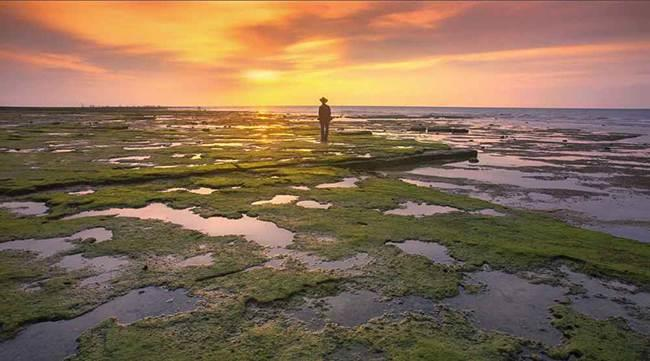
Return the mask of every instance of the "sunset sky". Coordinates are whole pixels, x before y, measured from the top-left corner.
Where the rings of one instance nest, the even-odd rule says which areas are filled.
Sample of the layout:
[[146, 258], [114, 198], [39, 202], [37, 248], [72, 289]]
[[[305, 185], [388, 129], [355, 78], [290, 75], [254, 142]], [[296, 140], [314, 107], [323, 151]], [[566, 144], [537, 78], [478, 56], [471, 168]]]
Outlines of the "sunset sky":
[[650, 107], [650, 2], [456, 2], [378, 2], [140, 3], [48, 3], [0, 2], [0, 105], [214, 105], [314, 105], [323, 94], [335, 105], [527, 106], [534, 107]]

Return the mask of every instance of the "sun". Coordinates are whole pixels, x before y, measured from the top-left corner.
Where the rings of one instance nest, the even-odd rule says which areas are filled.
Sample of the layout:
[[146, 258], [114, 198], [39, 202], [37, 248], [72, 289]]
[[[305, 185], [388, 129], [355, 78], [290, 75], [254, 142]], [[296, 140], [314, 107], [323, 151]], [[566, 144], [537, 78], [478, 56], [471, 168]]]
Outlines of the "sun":
[[258, 82], [271, 82], [277, 80], [281, 74], [277, 71], [272, 70], [250, 69], [252, 70], [247, 70], [243, 72], [243, 77], [249, 81]]

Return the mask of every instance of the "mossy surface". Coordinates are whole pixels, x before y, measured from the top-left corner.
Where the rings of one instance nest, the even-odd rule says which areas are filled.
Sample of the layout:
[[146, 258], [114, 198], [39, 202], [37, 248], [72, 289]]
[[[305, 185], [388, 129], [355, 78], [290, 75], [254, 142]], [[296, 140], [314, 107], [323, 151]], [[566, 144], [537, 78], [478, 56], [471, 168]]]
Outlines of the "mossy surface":
[[558, 305], [552, 308], [554, 318], [552, 324], [563, 332], [567, 340], [564, 344], [552, 350], [552, 356], [562, 359], [573, 358], [579, 360], [608, 361], [632, 361], [647, 360], [650, 356], [650, 338], [642, 336], [631, 331], [627, 327], [621, 320], [593, 320], [572, 310], [567, 306]]
[[[120, 325], [110, 319], [81, 337], [78, 359], [165, 359], [287, 360], [384, 359], [407, 360], [516, 360], [529, 342], [502, 334], [481, 331], [459, 313], [442, 308], [437, 315], [414, 314], [382, 318], [352, 329], [329, 324], [317, 332], [281, 312], [286, 305], [303, 303], [303, 298], [335, 294], [343, 289], [369, 289], [386, 298], [414, 295], [438, 301], [457, 294], [464, 275], [485, 265], [512, 272], [554, 268], [558, 262], [570, 262], [576, 270], [633, 283], [643, 290], [650, 290], [650, 245], [574, 227], [545, 214], [500, 206], [483, 200], [408, 184], [393, 175], [347, 164], [449, 149], [447, 145], [365, 132], [333, 132], [330, 144], [318, 144], [316, 123], [295, 122], [284, 115], [247, 112], [177, 111], [156, 109], [88, 110], [89, 117], [75, 115], [76, 110], [52, 109], [45, 119], [25, 119], [7, 110], [21, 124], [0, 129], [0, 201], [44, 201], [50, 209], [43, 217], [22, 217], [0, 208], [0, 242], [68, 236], [91, 227], [103, 227], [113, 231], [113, 239], [102, 242], [75, 240], [73, 249], [47, 258], [20, 251], [0, 251], [0, 338], [13, 337], [21, 328], [35, 322], [73, 318], [131, 290], [152, 285], [188, 289], [189, 294], [203, 297], [204, 303], [193, 312]], [[215, 238], [168, 222], [104, 216], [64, 219], [79, 212], [112, 208], [141, 208], [156, 201], [175, 209], [190, 209], [203, 217], [255, 217], [296, 233], [288, 249], [303, 251], [326, 260], [340, 260], [364, 252], [371, 258], [370, 264], [350, 270], [316, 271], [293, 259], [280, 270], [261, 266], [270, 258], [267, 249], [236, 234]], [[648, 357], [647, 339], [611, 321], [597, 321], [575, 313], [566, 307], [555, 307], [555, 324], [569, 339], [551, 351], [558, 357], [576, 356], [585, 360], [633, 360]], [[105, 288], [81, 288], [81, 281], [98, 273], [92, 270], [67, 271], [53, 265], [65, 256], [80, 253], [86, 257], [109, 256], [122, 257], [130, 261]], [[422, 256], [409, 255], [384, 243], [418, 240], [443, 244], [462, 265], [439, 265]], [[457, 208], [455, 212], [419, 217], [385, 214], [408, 201]], [[330, 209], [308, 209], [294, 203], [253, 205], [278, 195], [290, 195], [331, 205]], [[181, 260], [210, 253], [214, 262], [203, 266], [179, 267]], [[320, 184], [337, 182], [348, 176], [358, 180], [352, 188], [321, 188]], [[207, 195], [167, 189], [209, 187], [215, 191]], [[489, 208], [505, 214], [501, 217], [481, 215], [473, 212]], [[95, 193], [79, 195], [70, 192], [91, 188]], [[121, 161], [114, 159], [135, 156], [146, 158]], [[56, 149], [71, 150], [66, 153], [54, 153]]]
[[[153, 359], [152, 348], [173, 360], [205, 360], [212, 359], [235, 360], [321, 360], [344, 359], [445, 360], [511, 360], [520, 352], [522, 345], [520, 340], [503, 335], [478, 331], [460, 315], [449, 311], [444, 311], [437, 317], [411, 315], [400, 321], [380, 319], [354, 329], [345, 329], [333, 326], [318, 332], [311, 331], [292, 321], [284, 318], [252, 322], [243, 304], [230, 303], [208, 310], [159, 319], [146, 320], [127, 326], [122, 326], [110, 320], [82, 335], [80, 351], [75, 360], [110, 360]], [[356, 358], [346, 358], [346, 350], [357, 349]]]
[[389, 322], [385, 320], [379, 320], [358, 328], [353, 334], [353, 338], [385, 352], [389, 359], [401, 360], [512, 360], [522, 346], [518, 340], [502, 335], [477, 331], [461, 315], [451, 312], [444, 311], [436, 318], [414, 315], [398, 322]]

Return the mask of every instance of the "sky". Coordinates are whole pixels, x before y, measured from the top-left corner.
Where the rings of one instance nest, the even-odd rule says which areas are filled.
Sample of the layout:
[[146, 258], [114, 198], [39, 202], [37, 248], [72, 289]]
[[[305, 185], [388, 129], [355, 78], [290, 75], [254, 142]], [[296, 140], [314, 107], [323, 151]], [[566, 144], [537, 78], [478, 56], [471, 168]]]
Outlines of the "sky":
[[244, 106], [249, 105], [314, 105], [322, 95], [328, 97], [331, 105], [370, 105], [437, 106], [650, 108], [650, 2], [193, 2], [0, 2], [0, 105], [35, 106], [128, 105]]

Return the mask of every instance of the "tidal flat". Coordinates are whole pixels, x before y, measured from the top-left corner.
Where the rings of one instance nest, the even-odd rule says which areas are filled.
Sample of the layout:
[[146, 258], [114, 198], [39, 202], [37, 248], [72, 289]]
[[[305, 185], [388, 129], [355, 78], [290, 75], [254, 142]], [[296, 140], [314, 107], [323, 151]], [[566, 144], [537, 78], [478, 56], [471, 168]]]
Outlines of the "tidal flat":
[[0, 350], [14, 359], [79, 360], [175, 360], [323, 360], [346, 359], [391, 360], [647, 360], [650, 356], [650, 276], [648, 146], [632, 131], [516, 121], [498, 114], [413, 113], [409, 115], [352, 111], [333, 121], [329, 144], [320, 144], [315, 115], [300, 112], [179, 108], [0, 108]]

